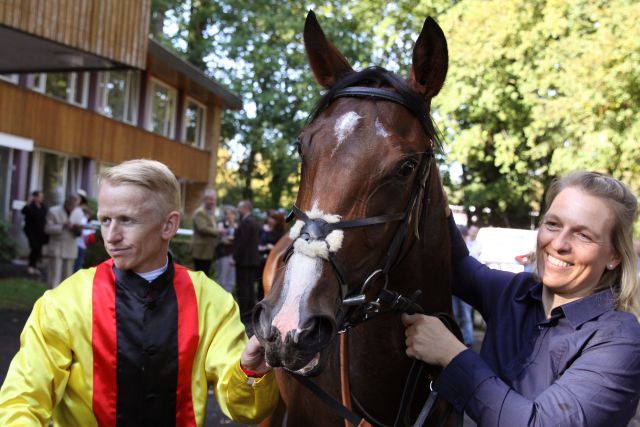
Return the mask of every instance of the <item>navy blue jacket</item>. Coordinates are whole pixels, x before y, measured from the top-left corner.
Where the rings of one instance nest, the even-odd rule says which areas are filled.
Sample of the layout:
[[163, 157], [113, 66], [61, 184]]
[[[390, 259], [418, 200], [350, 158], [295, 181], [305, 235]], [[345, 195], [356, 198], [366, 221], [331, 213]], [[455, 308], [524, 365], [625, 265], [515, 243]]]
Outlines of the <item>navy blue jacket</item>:
[[553, 309], [550, 320], [545, 318], [542, 301], [542, 285], [529, 273], [516, 274], [489, 269], [470, 256], [454, 224], [450, 221], [453, 245], [454, 294], [476, 307], [488, 324], [480, 355], [469, 349], [456, 356], [444, 370], [434, 385], [436, 390], [459, 409], [463, 409], [482, 426], [626, 426], [636, 410], [640, 393], [640, 324], [632, 314], [615, 310], [615, 295], [608, 289]]

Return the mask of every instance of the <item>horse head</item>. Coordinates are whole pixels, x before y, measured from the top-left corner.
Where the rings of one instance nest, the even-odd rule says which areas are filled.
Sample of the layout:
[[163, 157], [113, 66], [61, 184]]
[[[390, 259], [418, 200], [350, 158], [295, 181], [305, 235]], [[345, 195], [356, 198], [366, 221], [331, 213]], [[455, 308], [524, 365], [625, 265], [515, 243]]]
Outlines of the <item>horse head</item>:
[[326, 89], [298, 140], [297, 147], [302, 160], [300, 187], [293, 213], [296, 220], [290, 232], [291, 243], [283, 266], [277, 269], [268, 296], [256, 306], [253, 319], [255, 333], [265, 347], [268, 363], [304, 375], [314, 375], [322, 370], [329, 345], [340, 330], [366, 318], [375, 310], [376, 298], [388, 284], [389, 271], [406, 253], [419, 234], [427, 200], [425, 189], [432, 177], [439, 182], [436, 166], [431, 167], [436, 134], [429, 115], [431, 100], [440, 91], [445, 79], [448, 61], [446, 40], [439, 26], [430, 17], [426, 20], [414, 47], [410, 76], [406, 80], [384, 69], [375, 67], [355, 72], [341, 53], [325, 36], [314, 14], [310, 11], [305, 22], [304, 41], [310, 66], [318, 83]]

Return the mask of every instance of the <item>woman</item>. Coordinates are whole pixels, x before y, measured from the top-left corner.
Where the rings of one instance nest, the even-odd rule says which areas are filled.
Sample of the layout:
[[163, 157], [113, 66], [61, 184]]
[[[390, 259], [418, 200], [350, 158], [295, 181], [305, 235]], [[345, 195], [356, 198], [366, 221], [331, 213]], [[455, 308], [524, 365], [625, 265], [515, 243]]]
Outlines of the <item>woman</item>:
[[433, 316], [403, 315], [406, 331], [407, 355], [445, 368], [433, 385], [435, 390], [459, 409], [463, 409], [482, 426], [605, 426], [626, 426], [636, 410], [640, 393], [640, 325], [637, 320], [639, 291], [636, 262], [632, 239], [632, 226], [636, 216], [637, 200], [625, 185], [615, 179], [593, 172], [576, 172], [553, 182], [546, 197], [547, 208], [538, 233], [536, 253], [538, 275], [527, 273], [516, 274], [489, 269], [470, 257], [451, 218], [449, 227], [453, 237], [452, 259], [454, 274], [454, 293], [478, 309], [488, 324], [480, 356], [465, 347]]

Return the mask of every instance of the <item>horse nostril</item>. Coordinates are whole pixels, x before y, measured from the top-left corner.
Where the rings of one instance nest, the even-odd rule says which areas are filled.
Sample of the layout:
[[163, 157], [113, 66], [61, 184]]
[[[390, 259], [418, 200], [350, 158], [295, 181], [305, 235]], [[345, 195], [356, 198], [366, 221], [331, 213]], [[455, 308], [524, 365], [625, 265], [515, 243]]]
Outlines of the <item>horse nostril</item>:
[[254, 308], [252, 315], [252, 320], [253, 328], [258, 339], [264, 342], [273, 342], [276, 335], [276, 331], [274, 327], [272, 327], [271, 322], [267, 314], [268, 310], [266, 310], [262, 303], [258, 303]]
[[327, 346], [336, 333], [337, 328], [334, 320], [326, 316], [314, 316], [306, 322], [307, 327], [300, 332], [298, 336], [295, 337], [297, 343], [307, 341], [307, 345], [311, 343], [321, 349]]

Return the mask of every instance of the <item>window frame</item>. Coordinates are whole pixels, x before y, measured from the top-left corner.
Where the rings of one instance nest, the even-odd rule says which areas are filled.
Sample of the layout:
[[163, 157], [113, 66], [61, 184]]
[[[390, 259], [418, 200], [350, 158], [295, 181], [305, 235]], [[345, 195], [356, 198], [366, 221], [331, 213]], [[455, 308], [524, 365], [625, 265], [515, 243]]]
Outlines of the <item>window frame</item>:
[[[146, 100], [145, 129], [169, 139], [175, 138], [176, 132], [176, 127], [178, 103], [178, 89], [154, 77], [149, 77], [149, 86]], [[170, 118], [168, 134], [165, 134], [157, 132], [153, 129], [153, 124], [152, 120], [154, 107], [153, 103], [155, 87], [157, 85], [166, 89], [174, 95], [171, 98], [171, 106], [169, 114]], [[166, 127], [166, 120], [164, 127]]]
[[[37, 73], [31, 74], [31, 80], [30, 85], [33, 90], [60, 101], [69, 103], [69, 104], [84, 108], [88, 107], [89, 77], [89, 72], [57, 72], [55, 73]], [[66, 74], [70, 76], [66, 89], [66, 99], [55, 96], [46, 92], [46, 82], [49, 74]], [[82, 77], [82, 89], [81, 100], [79, 103], [75, 101], [76, 95], [77, 79]], [[38, 83], [35, 83], [36, 78]]]
[[[97, 108], [99, 113], [114, 120], [120, 121], [132, 125], [136, 125], [138, 121], [140, 99], [140, 73], [135, 70], [107, 70], [99, 73], [98, 102]], [[123, 117], [122, 119], [115, 117], [106, 111], [109, 90], [107, 86], [107, 82], [110, 74], [116, 71], [125, 71], [124, 100]], [[129, 115], [131, 115], [131, 119], [128, 120]]]
[[[187, 96], [185, 99], [182, 124], [182, 135], [181, 142], [192, 147], [200, 149], [204, 149], [205, 145], [206, 125], [207, 106], [203, 103], [191, 97]], [[201, 122], [196, 127], [196, 141], [187, 141], [187, 124], [186, 115], [189, 103], [192, 103], [202, 110]]]

